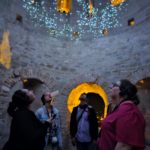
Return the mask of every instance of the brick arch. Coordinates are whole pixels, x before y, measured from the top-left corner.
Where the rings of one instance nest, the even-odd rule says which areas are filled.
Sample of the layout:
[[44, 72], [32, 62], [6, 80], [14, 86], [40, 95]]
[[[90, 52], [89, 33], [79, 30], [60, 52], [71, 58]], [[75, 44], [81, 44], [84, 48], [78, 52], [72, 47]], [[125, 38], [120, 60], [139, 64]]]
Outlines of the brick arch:
[[16, 83], [21, 81], [25, 79], [35, 79], [40, 82], [46, 85], [47, 85], [47, 87], [51, 89], [55, 84], [55, 79], [52, 77], [51, 77], [50, 73], [46, 73], [44, 72], [43, 74], [42, 69], [23, 68], [18, 68], [14, 70], [13, 70], [11, 74], [6, 78], [4, 80], [2, 86], [1, 84], [0, 96], [6, 96], [16, 84]]

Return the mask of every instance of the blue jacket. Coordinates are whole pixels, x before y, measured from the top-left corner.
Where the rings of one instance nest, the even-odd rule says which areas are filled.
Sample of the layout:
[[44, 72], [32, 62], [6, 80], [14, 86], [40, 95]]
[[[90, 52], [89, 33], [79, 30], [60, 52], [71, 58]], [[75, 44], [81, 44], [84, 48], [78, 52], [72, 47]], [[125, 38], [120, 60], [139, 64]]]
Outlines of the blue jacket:
[[[61, 128], [61, 124], [60, 117], [58, 109], [57, 109], [54, 107], [52, 107], [52, 113], [54, 117], [52, 126], [52, 130], [51, 131], [53, 132], [50, 132], [50, 136], [47, 135], [46, 138], [46, 143], [47, 145], [48, 137], [52, 136], [56, 136], [58, 140], [58, 146], [61, 147], [62, 147], [62, 139]], [[48, 113], [45, 106], [40, 107], [35, 113], [37, 117], [40, 121], [45, 121], [49, 119]], [[53, 130], [54, 132], [55, 130], [55, 135], [51, 135], [54, 134]]]

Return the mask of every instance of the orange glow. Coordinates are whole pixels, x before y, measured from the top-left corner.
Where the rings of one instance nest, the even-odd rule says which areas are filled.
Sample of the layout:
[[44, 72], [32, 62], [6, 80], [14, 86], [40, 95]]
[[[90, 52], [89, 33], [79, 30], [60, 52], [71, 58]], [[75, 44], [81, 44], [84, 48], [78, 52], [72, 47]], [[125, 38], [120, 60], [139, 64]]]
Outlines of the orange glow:
[[57, 0], [57, 11], [64, 13], [70, 13], [72, 8], [72, 0]]
[[[98, 94], [103, 98], [105, 106], [104, 111], [104, 115], [103, 117], [105, 118], [107, 114], [108, 103], [108, 99], [106, 94], [104, 90], [103, 91], [102, 87], [94, 83], [83, 83], [79, 85], [72, 90], [70, 94], [68, 100], [68, 104], [67, 102], [69, 112], [72, 112], [73, 108], [74, 107], [78, 105], [79, 105], [80, 101], [79, 100], [80, 95], [83, 93], [88, 93], [90, 92]], [[100, 118], [100, 120], [103, 120], [103, 118]]]
[[130, 24], [132, 26], [136, 25], [135, 24], [135, 21], [131, 21]]
[[9, 32], [4, 32], [3, 35], [2, 41], [0, 45], [0, 63], [6, 67], [8, 70], [11, 66], [11, 52], [9, 42]]
[[89, 0], [89, 15], [92, 15], [93, 9], [93, 5], [91, 0]]
[[111, 0], [111, 4], [114, 6], [116, 6], [126, 1], [127, 0]]
[[26, 80], [23, 80], [23, 83], [27, 83], [28, 82], [27, 78]]
[[142, 80], [138, 81], [142, 84], [144, 84], [144, 80]]

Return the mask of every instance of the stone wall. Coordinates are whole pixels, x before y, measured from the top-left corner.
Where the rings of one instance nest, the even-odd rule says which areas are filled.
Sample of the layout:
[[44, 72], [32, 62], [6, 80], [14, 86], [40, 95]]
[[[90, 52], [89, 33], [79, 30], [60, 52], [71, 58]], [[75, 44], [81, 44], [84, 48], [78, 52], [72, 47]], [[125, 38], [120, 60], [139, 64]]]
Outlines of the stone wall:
[[[7, 140], [9, 133], [9, 127], [11, 119], [7, 114], [6, 111], [9, 102], [14, 91], [23, 87], [22, 79], [34, 78], [38, 79], [42, 81], [47, 84], [41, 84], [36, 88], [34, 92], [36, 93], [37, 99], [33, 104], [33, 111], [34, 111], [39, 107], [41, 106], [40, 97], [44, 91], [48, 90], [50, 91], [59, 90], [60, 94], [56, 97], [54, 104], [60, 111], [62, 123], [63, 138], [64, 148], [69, 150], [72, 149], [69, 140], [69, 128], [70, 114], [68, 111], [67, 106], [67, 102], [68, 96], [72, 89], [78, 85], [84, 82], [92, 82], [96, 79], [98, 79], [98, 84], [102, 86], [106, 92], [107, 93], [109, 93], [109, 86], [112, 80], [118, 80], [118, 76], [123, 78], [127, 78], [135, 82], [135, 83], [142, 78], [140, 78], [137, 80], [134, 79], [138, 77], [136, 73], [128, 75], [128, 74], [123, 73], [119, 75], [114, 73], [113, 74], [114, 76], [110, 78], [106, 77], [102, 77], [94, 75], [76, 75], [71, 79], [69, 79], [67, 83], [63, 82], [61, 82], [54, 77], [53, 74], [47, 72], [42, 68], [34, 69], [36, 68], [25, 67], [27, 68], [22, 68], [12, 69], [11, 73], [6, 75], [8, 77], [4, 79], [3, 80], [1, 86], [0, 100], [1, 105], [0, 118], [0, 126], [2, 130], [0, 132], [0, 136], [2, 145]], [[149, 102], [145, 103], [144, 98], [142, 98], [142, 106], [144, 103], [147, 107], [148, 108], [142, 107], [145, 111], [144, 112], [142, 108], [143, 114], [144, 114], [147, 121], [147, 125], [149, 125], [149, 107]], [[147, 127], [146, 130], [147, 144], [149, 144], [149, 127]], [[146, 70], [148, 69], [145, 69], [146, 72], [141, 72], [143, 73], [142, 77], [144, 76], [148, 76], [147, 72]], [[63, 72], [56, 72], [58, 73], [62, 76], [63, 76]], [[138, 72], [138, 76], [140, 77], [140, 75]]]
[[[70, 114], [67, 109], [67, 102], [68, 96], [72, 89], [83, 82], [92, 82], [98, 79], [97, 83], [103, 87], [107, 94], [109, 94], [109, 90], [108, 88], [111, 83], [123, 78], [129, 79], [134, 83], [142, 79], [150, 76], [150, 41], [149, 43], [150, 36], [150, 32], [149, 28], [150, 24], [149, 15], [149, 8], [145, 6], [143, 12], [140, 6], [146, 5], [148, 6], [149, 0], [138, 1], [133, 0], [132, 4], [136, 2], [134, 10], [132, 5], [129, 5], [130, 11], [122, 16], [123, 24], [122, 28], [110, 31], [110, 36], [97, 39], [97, 40], [78, 41], [78, 40], [73, 41], [62, 39], [62, 40], [51, 37], [40, 27], [35, 27], [30, 19], [22, 7], [20, 1], [13, 0], [10, 4], [8, 0], [0, 0], [0, 41], [4, 31], [8, 30], [10, 33], [10, 44], [12, 51], [12, 65], [10, 70], [7, 70], [0, 64], [0, 148], [8, 138], [10, 121], [12, 119], [7, 115], [6, 110], [11, 97], [15, 90], [23, 87], [22, 83], [22, 79], [27, 78], [36, 78], [44, 82], [46, 84], [39, 84], [35, 91], [38, 100], [39, 100], [42, 93], [46, 90], [54, 91], [59, 89], [60, 93], [56, 98], [54, 105], [60, 110], [62, 118], [62, 126], [65, 150], [72, 150], [69, 140], [69, 133], [68, 129], [70, 117]], [[138, 24], [132, 27], [128, 27], [126, 24], [127, 19], [133, 16], [139, 20]], [[16, 14], [20, 14], [23, 18], [23, 23], [16, 22]], [[147, 124], [149, 124], [149, 108], [146, 108], [144, 115], [147, 120]], [[33, 111], [34, 110], [41, 105], [40, 100], [34, 103]], [[149, 144], [149, 128], [147, 128], [146, 136], [148, 137], [147, 144]]]

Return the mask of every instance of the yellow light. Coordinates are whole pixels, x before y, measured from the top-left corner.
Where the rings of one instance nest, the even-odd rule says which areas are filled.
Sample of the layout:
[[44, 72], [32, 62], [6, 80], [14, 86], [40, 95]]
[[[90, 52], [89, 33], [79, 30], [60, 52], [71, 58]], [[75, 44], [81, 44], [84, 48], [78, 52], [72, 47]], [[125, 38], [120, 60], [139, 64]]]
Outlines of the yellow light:
[[142, 80], [138, 81], [142, 84], [144, 84], [144, 80]]
[[0, 45], [0, 63], [6, 67], [8, 70], [11, 66], [11, 52], [9, 42], [9, 32], [4, 32], [3, 35], [2, 41]]
[[[105, 118], [107, 114], [108, 103], [108, 99], [106, 94], [104, 90], [101, 88], [102, 87], [94, 83], [83, 83], [81, 84], [72, 90], [68, 98], [68, 104], [67, 102], [69, 112], [72, 112], [73, 108], [74, 107], [78, 105], [79, 105], [80, 101], [79, 100], [80, 95], [83, 93], [89, 93], [89, 92], [98, 94], [103, 98], [105, 106], [104, 111], [104, 115], [103, 117]], [[100, 120], [103, 120], [103, 118], [100, 118]]]
[[28, 80], [26, 79], [24, 79], [23, 82], [24, 83], [28, 82]]
[[126, 1], [127, 0], [111, 0], [111, 2], [112, 6], [116, 6]]
[[78, 36], [79, 38], [79, 32], [74, 32], [72, 33], [73, 37], [77, 38]]
[[130, 24], [132, 26], [136, 25], [135, 24], [135, 21], [131, 21]]
[[57, 11], [64, 13], [70, 13], [72, 8], [72, 0], [57, 0]]
[[89, 0], [89, 15], [92, 16], [93, 10], [93, 5], [91, 0]]

